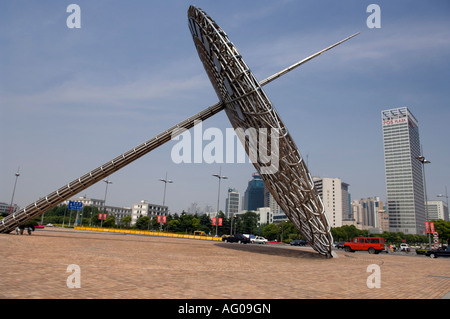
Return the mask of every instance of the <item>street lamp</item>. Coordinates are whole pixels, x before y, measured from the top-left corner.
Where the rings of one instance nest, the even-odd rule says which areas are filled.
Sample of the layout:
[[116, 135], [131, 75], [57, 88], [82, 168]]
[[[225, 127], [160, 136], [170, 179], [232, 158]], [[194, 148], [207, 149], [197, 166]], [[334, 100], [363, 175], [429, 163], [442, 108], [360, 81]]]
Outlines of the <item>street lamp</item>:
[[[106, 199], [108, 187], [109, 184], [112, 184], [112, 182], [107, 179], [102, 181], [106, 183], [105, 195], [104, 200], [104, 214], [106, 214]], [[102, 215], [101, 222], [101, 228], [102, 226], [103, 221], [103, 217]]]
[[[167, 177], [167, 173], [166, 171], [165, 179], [161, 178], [159, 180], [165, 183], [164, 187], [163, 204], [163, 208], [165, 205], [166, 189], [167, 183], [173, 183], [173, 181], [172, 180], [168, 180]], [[161, 232], [162, 230], [162, 216], [161, 214], [160, 231]]]
[[15, 174], [16, 177], [15, 180], [13, 191], [12, 195], [11, 202], [9, 210], [11, 210], [10, 213], [14, 213], [13, 203], [15, 192], [17, 181], [18, 177], [20, 176], [19, 172], [20, 166]]
[[218, 178], [219, 179], [218, 194], [217, 206], [216, 221], [216, 238], [218, 234], [218, 218], [219, 210], [220, 192], [220, 188], [221, 180], [224, 179], [228, 179], [228, 177], [224, 176], [221, 175], [221, 168], [220, 166], [220, 170], [219, 174], [215, 174], [211, 175], [214, 176]]
[[[430, 161], [426, 160], [424, 156], [419, 156], [415, 158], [420, 161], [422, 163], [423, 179], [424, 187], [425, 199], [425, 203], [426, 219], [429, 224], [428, 208], [427, 207], [427, 196], [426, 185], [425, 168], [425, 164], [431, 163]], [[431, 236], [430, 232], [428, 232], [428, 236], [430, 248], [431, 250]]]

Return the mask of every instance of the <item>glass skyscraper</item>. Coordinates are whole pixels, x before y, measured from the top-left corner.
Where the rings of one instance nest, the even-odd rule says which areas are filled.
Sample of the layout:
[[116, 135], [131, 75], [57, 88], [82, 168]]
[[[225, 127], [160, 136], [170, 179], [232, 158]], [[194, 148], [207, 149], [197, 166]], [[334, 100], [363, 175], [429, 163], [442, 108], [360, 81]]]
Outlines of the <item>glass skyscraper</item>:
[[426, 217], [425, 212], [424, 193], [422, 163], [416, 157], [421, 156], [421, 147], [420, 143], [418, 122], [411, 112], [405, 107], [386, 110], [382, 111], [382, 120], [386, 182], [387, 206], [389, 217], [389, 232], [402, 232], [406, 234], [424, 234]]
[[244, 210], [252, 211], [256, 211], [257, 208], [264, 207], [264, 182], [258, 173], [253, 173], [252, 175], [253, 179], [248, 182], [248, 186], [245, 192], [244, 201]]

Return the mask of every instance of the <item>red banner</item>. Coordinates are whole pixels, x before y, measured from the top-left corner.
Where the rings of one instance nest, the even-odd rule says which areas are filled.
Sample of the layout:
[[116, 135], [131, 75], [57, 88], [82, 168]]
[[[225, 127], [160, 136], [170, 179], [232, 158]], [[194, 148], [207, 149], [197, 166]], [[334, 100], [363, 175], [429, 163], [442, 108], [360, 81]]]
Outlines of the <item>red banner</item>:
[[157, 216], [157, 222], [159, 223], [163, 222], [161, 223], [166, 223], [167, 219], [167, 217], [165, 216]]
[[100, 213], [98, 219], [101, 220], [101, 219], [106, 220], [107, 214], [104, 214]]
[[219, 218], [218, 223], [219, 221], [218, 226], [222, 226], [223, 219], [221, 218]]
[[426, 220], [425, 223], [426, 233], [430, 233], [429, 224], [428, 220], [427, 222]]
[[212, 218], [212, 225], [215, 226], [216, 224], [216, 218], [214, 218], [216, 217]]
[[434, 223], [432, 222], [430, 222], [430, 229], [431, 233], [434, 233], [435, 232]]

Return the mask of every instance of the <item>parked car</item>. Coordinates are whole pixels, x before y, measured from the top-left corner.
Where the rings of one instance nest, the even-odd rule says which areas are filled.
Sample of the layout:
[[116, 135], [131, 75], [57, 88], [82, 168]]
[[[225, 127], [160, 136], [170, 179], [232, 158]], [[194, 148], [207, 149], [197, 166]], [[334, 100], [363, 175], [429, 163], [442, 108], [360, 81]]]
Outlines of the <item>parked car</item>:
[[344, 242], [339, 242], [335, 243], [335, 248], [340, 249], [344, 249]]
[[429, 250], [424, 254], [427, 256], [432, 257], [430, 258], [445, 257], [450, 257], [450, 250]]
[[404, 243], [401, 243], [400, 246], [400, 251], [402, 251], [409, 252], [410, 250], [409, 245]]
[[385, 243], [383, 238], [379, 237], [354, 237], [352, 242], [348, 242], [344, 243], [344, 249], [346, 252], [363, 251], [367, 251], [371, 254], [377, 254], [380, 252], [384, 251], [385, 247]]
[[226, 236], [222, 237], [222, 241], [227, 242], [234, 242], [246, 244], [251, 242], [249, 238], [246, 237], [241, 234], [236, 234], [234, 235]]
[[265, 238], [260, 236], [256, 236], [250, 239], [251, 243], [264, 244], [265, 244], [269, 241]]
[[307, 242], [304, 240], [295, 240], [289, 243], [291, 244], [289, 245], [294, 246], [306, 246]]

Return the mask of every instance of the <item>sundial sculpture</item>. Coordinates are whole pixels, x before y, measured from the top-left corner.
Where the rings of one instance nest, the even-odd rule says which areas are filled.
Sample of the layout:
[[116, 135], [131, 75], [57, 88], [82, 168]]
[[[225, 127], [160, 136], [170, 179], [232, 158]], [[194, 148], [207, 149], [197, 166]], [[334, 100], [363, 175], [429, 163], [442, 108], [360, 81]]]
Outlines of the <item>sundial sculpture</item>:
[[[202, 111], [97, 168], [22, 209], [7, 216], [0, 221], [0, 233], [7, 233], [77, 194], [170, 140], [196, 124], [224, 110], [228, 117], [252, 162], [260, 174], [266, 186], [282, 209], [295, 226], [310, 244], [320, 254], [331, 258], [332, 237], [322, 202], [318, 194], [308, 170], [295, 144], [262, 88], [265, 85], [306, 62], [357, 35], [357, 33], [337, 43], [306, 58], [260, 82], [257, 81], [237, 50], [224, 31], [202, 10], [191, 5], [188, 10], [188, 22], [198, 54], [218, 96], [220, 101]], [[276, 158], [271, 153], [270, 164], [267, 158], [253, 156], [254, 146], [249, 141], [253, 137], [242, 134], [252, 128], [267, 133], [268, 139], [261, 144], [261, 138], [256, 146], [264, 149], [267, 155], [267, 150], [276, 150]]]

